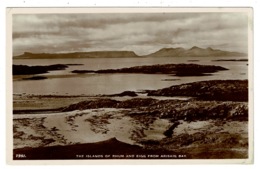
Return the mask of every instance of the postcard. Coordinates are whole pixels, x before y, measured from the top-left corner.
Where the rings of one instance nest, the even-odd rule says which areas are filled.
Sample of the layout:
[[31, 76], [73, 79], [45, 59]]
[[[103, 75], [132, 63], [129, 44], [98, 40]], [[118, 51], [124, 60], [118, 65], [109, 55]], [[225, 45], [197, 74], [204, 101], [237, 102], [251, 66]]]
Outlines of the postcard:
[[252, 8], [215, 8], [7, 8], [7, 71], [8, 75], [7, 145], [7, 160], [9, 164], [96, 164], [100, 163], [117, 164], [146, 163], [153, 164], [222, 163], [249, 164], [253, 162], [253, 51]]

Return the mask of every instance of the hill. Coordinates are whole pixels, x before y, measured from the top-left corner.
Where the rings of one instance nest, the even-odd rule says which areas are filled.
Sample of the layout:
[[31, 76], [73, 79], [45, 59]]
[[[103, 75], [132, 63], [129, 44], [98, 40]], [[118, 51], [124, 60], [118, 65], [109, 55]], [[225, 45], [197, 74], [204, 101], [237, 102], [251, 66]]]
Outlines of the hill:
[[185, 49], [180, 47], [176, 48], [163, 48], [153, 53], [146, 55], [138, 56], [135, 52], [131, 51], [99, 51], [85, 52], [63, 53], [36, 53], [24, 52], [24, 54], [16, 56], [14, 56], [14, 59], [49, 59], [70, 58], [127, 58], [148, 57], [183, 57], [204, 56], [202, 57], [211, 56], [246, 56], [246, 54], [237, 52], [224, 51], [216, 49], [213, 49], [209, 47], [205, 49], [195, 46], [189, 49]]
[[246, 56], [246, 54], [237, 52], [232, 52], [219, 50], [210, 48], [210, 47], [205, 49], [195, 46], [191, 48], [187, 50], [186, 50], [183, 48], [163, 48], [158, 51], [151, 54], [144, 56], [147, 57], [184, 57], [201, 56], [239, 56]]
[[14, 59], [49, 59], [54, 58], [52, 59], [65, 58], [117, 58], [128, 57], [126, 58], [133, 57], [139, 57], [132, 51], [94, 51], [92, 52], [84, 52], [66, 53], [36, 53], [24, 52], [24, 54], [17, 56], [14, 57]]

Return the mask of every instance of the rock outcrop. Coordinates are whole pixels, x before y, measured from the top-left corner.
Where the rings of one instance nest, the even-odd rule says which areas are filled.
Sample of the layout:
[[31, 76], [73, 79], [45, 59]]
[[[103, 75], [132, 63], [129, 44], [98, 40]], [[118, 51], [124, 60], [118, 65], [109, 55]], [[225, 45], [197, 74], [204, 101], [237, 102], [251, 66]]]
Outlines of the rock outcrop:
[[134, 97], [139, 96], [135, 93], [137, 92], [131, 91], [125, 91], [123, 92], [118, 94], [104, 95], [103, 96], [117, 97], [122, 97], [127, 96]]
[[[146, 116], [150, 114], [156, 117], [170, 119], [174, 121], [181, 120], [191, 121], [198, 120], [219, 119], [248, 120], [248, 104], [245, 102], [232, 102], [228, 101], [224, 102], [210, 101], [189, 101], [171, 100], [167, 100], [145, 99], [136, 98], [123, 101], [118, 101], [110, 99], [100, 99], [92, 101], [85, 101], [70, 105], [61, 109], [64, 112], [76, 110], [80, 110], [102, 108], [128, 108], [134, 109], [133, 112], [139, 112], [138, 115], [143, 114]], [[130, 115], [135, 115], [134, 113]]]
[[32, 76], [34, 77], [24, 78], [22, 79], [24, 80], [43, 80], [48, 78], [44, 76]]
[[208, 100], [229, 101], [248, 101], [248, 80], [212, 80], [210, 81], [203, 81], [184, 84], [172, 86], [170, 87], [157, 90], [151, 90], [146, 92], [148, 92], [148, 96], [186, 96], [195, 97], [202, 100]]
[[219, 72], [217, 71], [229, 70], [225, 68], [220, 66], [210, 65], [187, 64], [159, 64], [157, 65], [151, 65], [137, 66], [128, 68], [116, 69], [108, 69], [93, 71], [95, 70], [75, 70], [71, 72], [74, 73], [122, 73], [134, 73], [153, 74], [168, 74], [176, 76], [202, 76], [209, 75], [212, 73]]
[[35, 66], [19, 65], [13, 65], [13, 75], [26, 75], [39, 74], [48, 73], [50, 71], [60, 70], [64, 70], [69, 67], [68, 66], [63, 64], [54, 64], [56, 65], [40, 66]]

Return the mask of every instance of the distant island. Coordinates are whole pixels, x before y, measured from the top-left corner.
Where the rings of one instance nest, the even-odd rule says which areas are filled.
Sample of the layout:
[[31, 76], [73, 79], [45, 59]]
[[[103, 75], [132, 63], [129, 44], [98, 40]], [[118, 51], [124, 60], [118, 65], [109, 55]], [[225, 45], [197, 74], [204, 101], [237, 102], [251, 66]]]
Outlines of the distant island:
[[92, 52], [83, 52], [65, 53], [36, 53], [24, 52], [24, 54], [17, 56], [14, 57], [14, 59], [54, 59], [79, 58], [135, 58], [140, 56], [136, 55], [133, 51], [94, 51]]
[[50, 59], [77, 58], [128, 58], [149, 57], [197, 57], [199, 56], [204, 57], [211, 56], [215, 57], [220, 56], [245, 56], [248, 54], [236, 52], [224, 51], [216, 49], [213, 49], [209, 47], [205, 49], [195, 46], [191, 48], [186, 50], [187, 49], [181, 48], [163, 48], [159, 50], [156, 52], [146, 55], [137, 55], [135, 52], [131, 51], [99, 51], [85, 52], [63, 53], [36, 53], [24, 52], [24, 54], [16, 56], [14, 56], [14, 59]]
[[[93, 70], [73, 70], [72, 73], [76, 73], [80, 74], [87, 73], [133, 73], [154, 74], [167, 74], [180, 77], [183, 76], [208, 76], [212, 74], [210, 73], [214, 73], [220, 71], [227, 70], [229, 70], [225, 68], [220, 66], [208, 65], [188, 64], [159, 64], [155, 65], [147, 65], [131, 67], [127, 68], [117, 69], [113, 69]], [[15, 64], [13, 68], [17, 67]], [[20, 72], [25, 72], [23, 71], [17, 71]]]
[[200, 57], [211, 56], [215, 57], [220, 56], [246, 56], [246, 54], [237, 52], [224, 51], [216, 49], [213, 49], [209, 47], [205, 49], [197, 47], [198, 46], [193, 46], [193, 47], [187, 50], [183, 48], [163, 48], [158, 51], [148, 55], [145, 55], [145, 57], [173, 57], [171, 56], [178, 57]]

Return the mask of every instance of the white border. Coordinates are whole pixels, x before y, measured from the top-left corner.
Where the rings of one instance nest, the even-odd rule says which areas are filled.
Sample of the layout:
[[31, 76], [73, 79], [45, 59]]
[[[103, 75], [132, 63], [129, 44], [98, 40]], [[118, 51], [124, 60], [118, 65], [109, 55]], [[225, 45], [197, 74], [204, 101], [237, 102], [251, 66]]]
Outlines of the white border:
[[[137, 7], [141, 6], [145, 7], [149, 6], [164, 7], [202, 7], [206, 6], [211, 7], [219, 7], [217, 6], [226, 7], [254, 7], [254, 17], [257, 18], [254, 22], [254, 38], [255, 44], [259, 44], [259, 38], [260, 36], [257, 30], [260, 30], [259, 23], [259, 19], [260, 8], [258, 0], [220, 0], [216, 1], [200, 0], [151, 0], [153, 1], [139, 0], [124, 1], [110, 0], [109, 1], [103, 0], [90, 0], [86, 1], [82, 0], [75, 0], [72, 2], [68, 0], [59, 0], [55, 1], [49, 0], [15, 0], [9, 1], [3, 0], [0, 5], [1, 13], [1, 23], [4, 23], [3, 27], [5, 27], [5, 7], [54, 7], [52, 6], [60, 7], [77, 7], [88, 6], [92, 7], [99, 6], [107, 7], [112, 6], [133, 6]], [[5, 39], [1, 38], [0, 41], [3, 46], [3, 50], [1, 50], [2, 57], [0, 57], [0, 76], [5, 82], [5, 56]], [[4, 82], [0, 84], [1, 86], [0, 90], [2, 117], [5, 117], [6, 107], [5, 97], [6, 87], [6, 83]], [[3, 152], [5, 151], [5, 140], [1, 138], [0, 143], [0, 150], [2, 153], [0, 153], [0, 158], [1, 168], [11, 168], [5, 164], [5, 155]], [[245, 167], [250, 168], [256, 168], [257, 165], [259, 169], [260, 160], [256, 160], [254, 165], [247, 166], [242, 165], [238, 166], [231, 165], [225, 166], [231, 168], [241, 168]], [[254, 57], [255, 70], [255, 74], [259, 73], [260, 66], [256, 65], [260, 63], [260, 57]], [[5, 133], [5, 118], [1, 118], [0, 125], [0, 129], [1, 133]], [[260, 85], [259, 81], [258, 76], [255, 76], [254, 79], [255, 87]], [[256, 88], [254, 90], [256, 100], [259, 100], [258, 95], [260, 89]], [[258, 48], [255, 48], [253, 53], [256, 56], [260, 54]], [[259, 104], [255, 104], [255, 111], [260, 113]], [[5, 29], [1, 29], [1, 37], [6, 37], [5, 36]], [[260, 142], [259, 135], [255, 135], [255, 142]], [[192, 166], [194, 168], [199, 168], [208, 167], [207, 165], [199, 166]], [[255, 130], [259, 129], [259, 123], [255, 123]], [[258, 159], [259, 155], [258, 151], [256, 151], [255, 158]], [[255, 115], [255, 119], [260, 119], [259, 115], [256, 113]], [[211, 164], [210, 168], [218, 168], [221, 166], [212, 166]], [[255, 146], [255, 150], [259, 150], [257, 143]], [[180, 166], [183, 168], [190, 168], [191, 166]], [[23, 166], [27, 168], [31, 166], [29, 166]], [[66, 168], [66, 166], [62, 166], [62, 168]], [[113, 168], [117, 168], [117, 166], [113, 166]], [[152, 168], [154, 166], [149, 166]]]
[[[7, 16], [7, 69], [7, 84], [8, 88], [7, 97], [7, 103], [12, 103], [12, 73], [9, 68], [12, 67], [12, 14], [45, 13], [122, 13], [140, 13], [177, 12], [219, 12], [243, 12], [247, 13], [250, 19], [252, 18], [252, 8], [9, 8], [6, 10]], [[7, 104], [7, 111], [7, 143], [8, 141], [7, 150], [7, 160], [8, 164], [74, 164], [96, 164], [100, 163], [105, 164], [116, 164], [120, 163], [127, 164], [133, 164], [133, 160], [66, 160], [13, 160], [12, 149], [13, 149], [12, 120], [12, 104]], [[249, 137], [250, 142], [249, 145], [249, 159], [241, 159], [207, 160], [192, 160], [188, 159], [182, 160], [134, 160], [135, 164], [180, 164], [190, 163], [197, 164], [205, 163], [210, 164], [214, 163], [233, 164], [244, 163], [242, 164], [252, 163], [253, 156], [253, 123], [252, 110], [250, 107], [249, 118], [249, 130], [250, 128]], [[250, 65], [252, 65], [252, 30], [253, 29], [249, 29], [248, 43], [249, 49], [248, 53], [249, 55]], [[250, 87], [250, 96], [252, 96], [252, 88], [253, 90], [252, 81], [252, 77], [249, 77]], [[252, 76], [252, 66], [250, 66], [249, 73]], [[250, 106], [252, 107], [253, 103], [252, 101], [252, 97], [250, 97]], [[248, 28], [252, 28], [251, 19], [248, 25], [250, 27]]]

